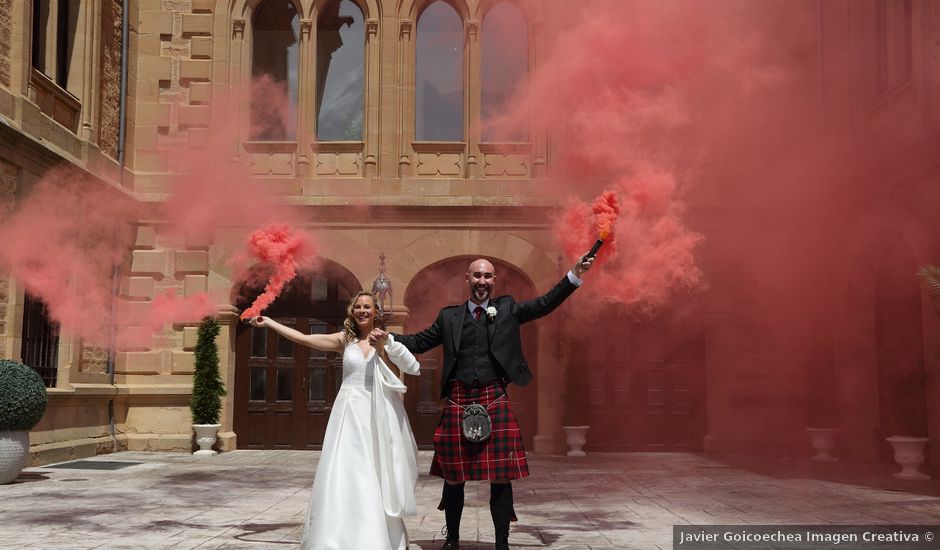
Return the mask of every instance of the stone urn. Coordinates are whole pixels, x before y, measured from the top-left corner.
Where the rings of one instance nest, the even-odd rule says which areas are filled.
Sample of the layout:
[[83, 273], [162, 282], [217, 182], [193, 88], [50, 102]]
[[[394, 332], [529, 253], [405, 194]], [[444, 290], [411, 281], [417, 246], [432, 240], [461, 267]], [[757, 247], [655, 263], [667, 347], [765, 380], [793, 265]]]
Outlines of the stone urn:
[[587, 455], [583, 450], [583, 447], [586, 443], [586, 434], [590, 427], [591, 426], [562, 426], [566, 434], [566, 442], [569, 448], [566, 456], [573, 457], [582, 457]]
[[903, 470], [892, 475], [896, 478], [910, 480], [923, 480], [930, 479], [930, 476], [919, 471], [918, 469], [925, 461], [924, 448], [929, 439], [925, 437], [893, 436], [885, 439], [894, 447], [894, 458], [896, 462]]
[[832, 462], [838, 460], [830, 454], [835, 445], [835, 428], [805, 428], [811, 438], [812, 447], [817, 453], [810, 459], [819, 462]]
[[216, 443], [217, 433], [221, 426], [220, 424], [194, 424], [193, 426], [196, 436], [196, 442], [200, 448], [194, 455], [201, 456], [210, 456], [218, 453], [211, 448]]
[[29, 445], [29, 432], [24, 430], [18, 431], [4, 431], [0, 432], [0, 484], [12, 483], [19, 475], [21, 471], [27, 464]]

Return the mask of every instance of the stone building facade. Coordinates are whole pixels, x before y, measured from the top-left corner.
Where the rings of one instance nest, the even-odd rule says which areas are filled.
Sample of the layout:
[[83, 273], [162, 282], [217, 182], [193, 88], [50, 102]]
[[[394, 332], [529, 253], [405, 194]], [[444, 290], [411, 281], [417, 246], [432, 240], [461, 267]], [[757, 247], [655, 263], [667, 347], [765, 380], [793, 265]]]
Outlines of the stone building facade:
[[[558, 200], [541, 182], [564, 139], [535, 129], [513, 142], [489, 142], [480, 124], [494, 92], [484, 81], [484, 39], [496, 14], [524, 30], [522, 67], [538, 67], [551, 39], [566, 27], [565, 4], [523, 0], [130, 0], [126, 143], [119, 143], [122, 2], [114, 0], [0, 0], [0, 197], [8, 209], [52, 166], [66, 161], [145, 202], [160, 201], [174, 170], [166, 147], [208, 148], [218, 132], [227, 137], [231, 157], [248, 167], [256, 179], [284, 193], [322, 237], [323, 271], [299, 283], [270, 313], [306, 331], [334, 330], [347, 295], [371, 287], [381, 268], [392, 284], [391, 326], [398, 331], [424, 328], [434, 307], [463, 299], [461, 276], [468, 260], [482, 255], [496, 260], [505, 289], [526, 297], [545, 290], [560, 277], [559, 252], [545, 219]], [[767, 337], [783, 318], [740, 314], [733, 303], [712, 300], [692, 322], [685, 318], [622, 327], [635, 350], [613, 365], [606, 348], [583, 355], [561, 339], [552, 317], [532, 324], [525, 336], [537, 383], [513, 395], [534, 452], [561, 452], [562, 369], [569, 361], [583, 361], [589, 377], [596, 450], [680, 450], [743, 451], [805, 448], [805, 418], [814, 401], [831, 398], [844, 413], [838, 423], [847, 456], [870, 460], [880, 453], [874, 434], [884, 422], [873, 403], [884, 403], [878, 349], [857, 347], [879, 334], [877, 281], [896, 281], [868, 267], [864, 244], [872, 240], [844, 226], [838, 229], [850, 245], [832, 265], [866, 265], [852, 272], [861, 280], [833, 295], [831, 331], [822, 341], [779, 342]], [[901, 12], [878, 11], [884, 0], [798, 2], [819, 24], [819, 91], [827, 132], [846, 132], [862, 140], [880, 137], [893, 120], [924, 122], [892, 143], [897, 153], [868, 159], [888, 183], [881, 192], [858, 198], [898, 231], [890, 242], [876, 236], [885, 251], [906, 247], [902, 271], [937, 260], [940, 245], [932, 230], [940, 165], [929, 150], [940, 134], [939, 0], [886, 1]], [[317, 448], [337, 381], [336, 358], [295, 349], [237, 322], [239, 303], [226, 248], [210, 245], [171, 247], [158, 221], [142, 220], [119, 283], [121, 297], [142, 307], [167, 288], [187, 296], [209, 290], [234, 297], [217, 308], [224, 327], [218, 341], [226, 386], [220, 448]], [[30, 437], [34, 464], [123, 449], [190, 451], [192, 440], [188, 406], [196, 326], [168, 326], [148, 349], [118, 352], [109, 374], [107, 353], [60, 333], [49, 412]], [[218, 103], [264, 73], [293, 90], [283, 127], [244, 130]], [[940, 439], [940, 361], [930, 353], [940, 337], [939, 321], [926, 296], [916, 295], [917, 313], [904, 322], [922, 335], [917, 351], [925, 401], [923, 415], [930, 435]], [[440, 406], [435, 393], [438, 357], [427, 355], [425, 375], [411, 382], [407, 404], [420, 445], [427, 445]], [[0, 280], [0, 354], [21, 358], [25, 295], [13, 279]], [[355, 38], [362, 108], [344, 111], [331, 65], [347, 68], [336, 36]], [[869, 91], [854, 72], [859, 58], [882, 55], [905, 66]], [[435, 76], [420, 72], [421, 58], [435, 68], [435, 54], [459, 63], [459, 90], [434, 89]], [[797, 378], [746, 366], [805, 361], [822, 346], [831, 358]], [[895, 43], [866, 35], [874, 27], [911, 48], [909, 56], [866, 51], [863, 45]], [[66, 49], [35, 20], [52, 21], [65, 12], [71, 28]], [[453, 50], [421, 50], [424, 31], [455, 43]], [[808, 390], [806, 381], [828, 376], [841, 381], [831, 393]], [[827, 94], [858, 98], [852, 103], [826, 104]], [[940, 463], [936, 444], [930, 461]], [[447, 118], [456, 107], [463, 116]]]

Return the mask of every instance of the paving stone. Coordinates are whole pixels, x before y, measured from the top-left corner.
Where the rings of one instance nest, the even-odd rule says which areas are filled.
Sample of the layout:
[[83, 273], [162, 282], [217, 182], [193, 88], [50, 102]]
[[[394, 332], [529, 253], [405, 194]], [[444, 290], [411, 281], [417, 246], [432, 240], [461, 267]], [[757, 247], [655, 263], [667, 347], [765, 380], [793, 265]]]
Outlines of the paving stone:
[[[532, 477], [514, 484], [520, 522], [513, 526], [511, 541], [517, 548], [550, 548], [555, 550], [670, 549], [673, 524], [932, 524], [940, 517], [940, 481], [910, 483], [891, 478], [894, 466], [845, 464], [839, 471], [813, 468], [812, 462], [746, 463], [695, 453], [591, 454], [583, 459], [535, 455], [530, 456]], [[318, 452], [290, 451], [235, 451], [205, 458], [179, 453], [126, 452], [87, 460], [140, 462], [115, 471], [32, 468], [17, 482], [3, 487], [0, 502], [0, 548], [112, 549], [131, 548], [201, 549], [286, 548], [300, 541]], [[443, 513], [435, 510], [441, 493], [441, 481], [422, 473], [417, 488], [418, 515], [405, 519], [414, 550], [438, 549], [442, 540]], [[489, 489], [486, 483], [469, 483], [461, 534], [463, 550], [491, 550], [494, 534], [488, 507]], [[419, 457], [420, 472], [428, 472], [432, 454], [423, 450]]]

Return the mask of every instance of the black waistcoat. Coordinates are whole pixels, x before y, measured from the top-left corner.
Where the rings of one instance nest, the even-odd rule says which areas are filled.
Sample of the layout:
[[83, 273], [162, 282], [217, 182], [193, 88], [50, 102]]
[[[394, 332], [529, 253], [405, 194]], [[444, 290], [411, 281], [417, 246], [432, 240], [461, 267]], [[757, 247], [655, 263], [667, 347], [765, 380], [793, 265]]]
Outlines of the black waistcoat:
[[475, 320], [473, 315], [468, 313], [464, 317], [459, 349], [455, 368], [451, 376], [468, 384], [478, 382], [483, 384], [500, 378], [502, 370], [494, 362], [489, 352], [487, 337], [486, 314], [482, 315], [480, 320]]

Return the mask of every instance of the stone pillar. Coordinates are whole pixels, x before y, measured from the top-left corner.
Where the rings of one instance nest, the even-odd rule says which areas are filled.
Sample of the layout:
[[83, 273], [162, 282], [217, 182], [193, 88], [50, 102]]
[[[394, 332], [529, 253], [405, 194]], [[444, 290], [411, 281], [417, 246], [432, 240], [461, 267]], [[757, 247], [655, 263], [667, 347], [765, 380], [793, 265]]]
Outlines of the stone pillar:
[[[549, 327], [547, 323], [540, 327], [538, 339], [538, 371], [536, 375], [538, 379], [537, 414], [538, 421], [537, 432], [533, 439], [533, 451], [540, 454], [556, 454], [562, 451], [563, 438], [560, 438], [561, 427], [563, 380], [562, 364], [564, 359], [561, 354], [559, 335], [560, 329], [554, 327], [559, 325], [556, 319], [555, 326]], [[555, 315], [562, 314], [556, 311]]]

